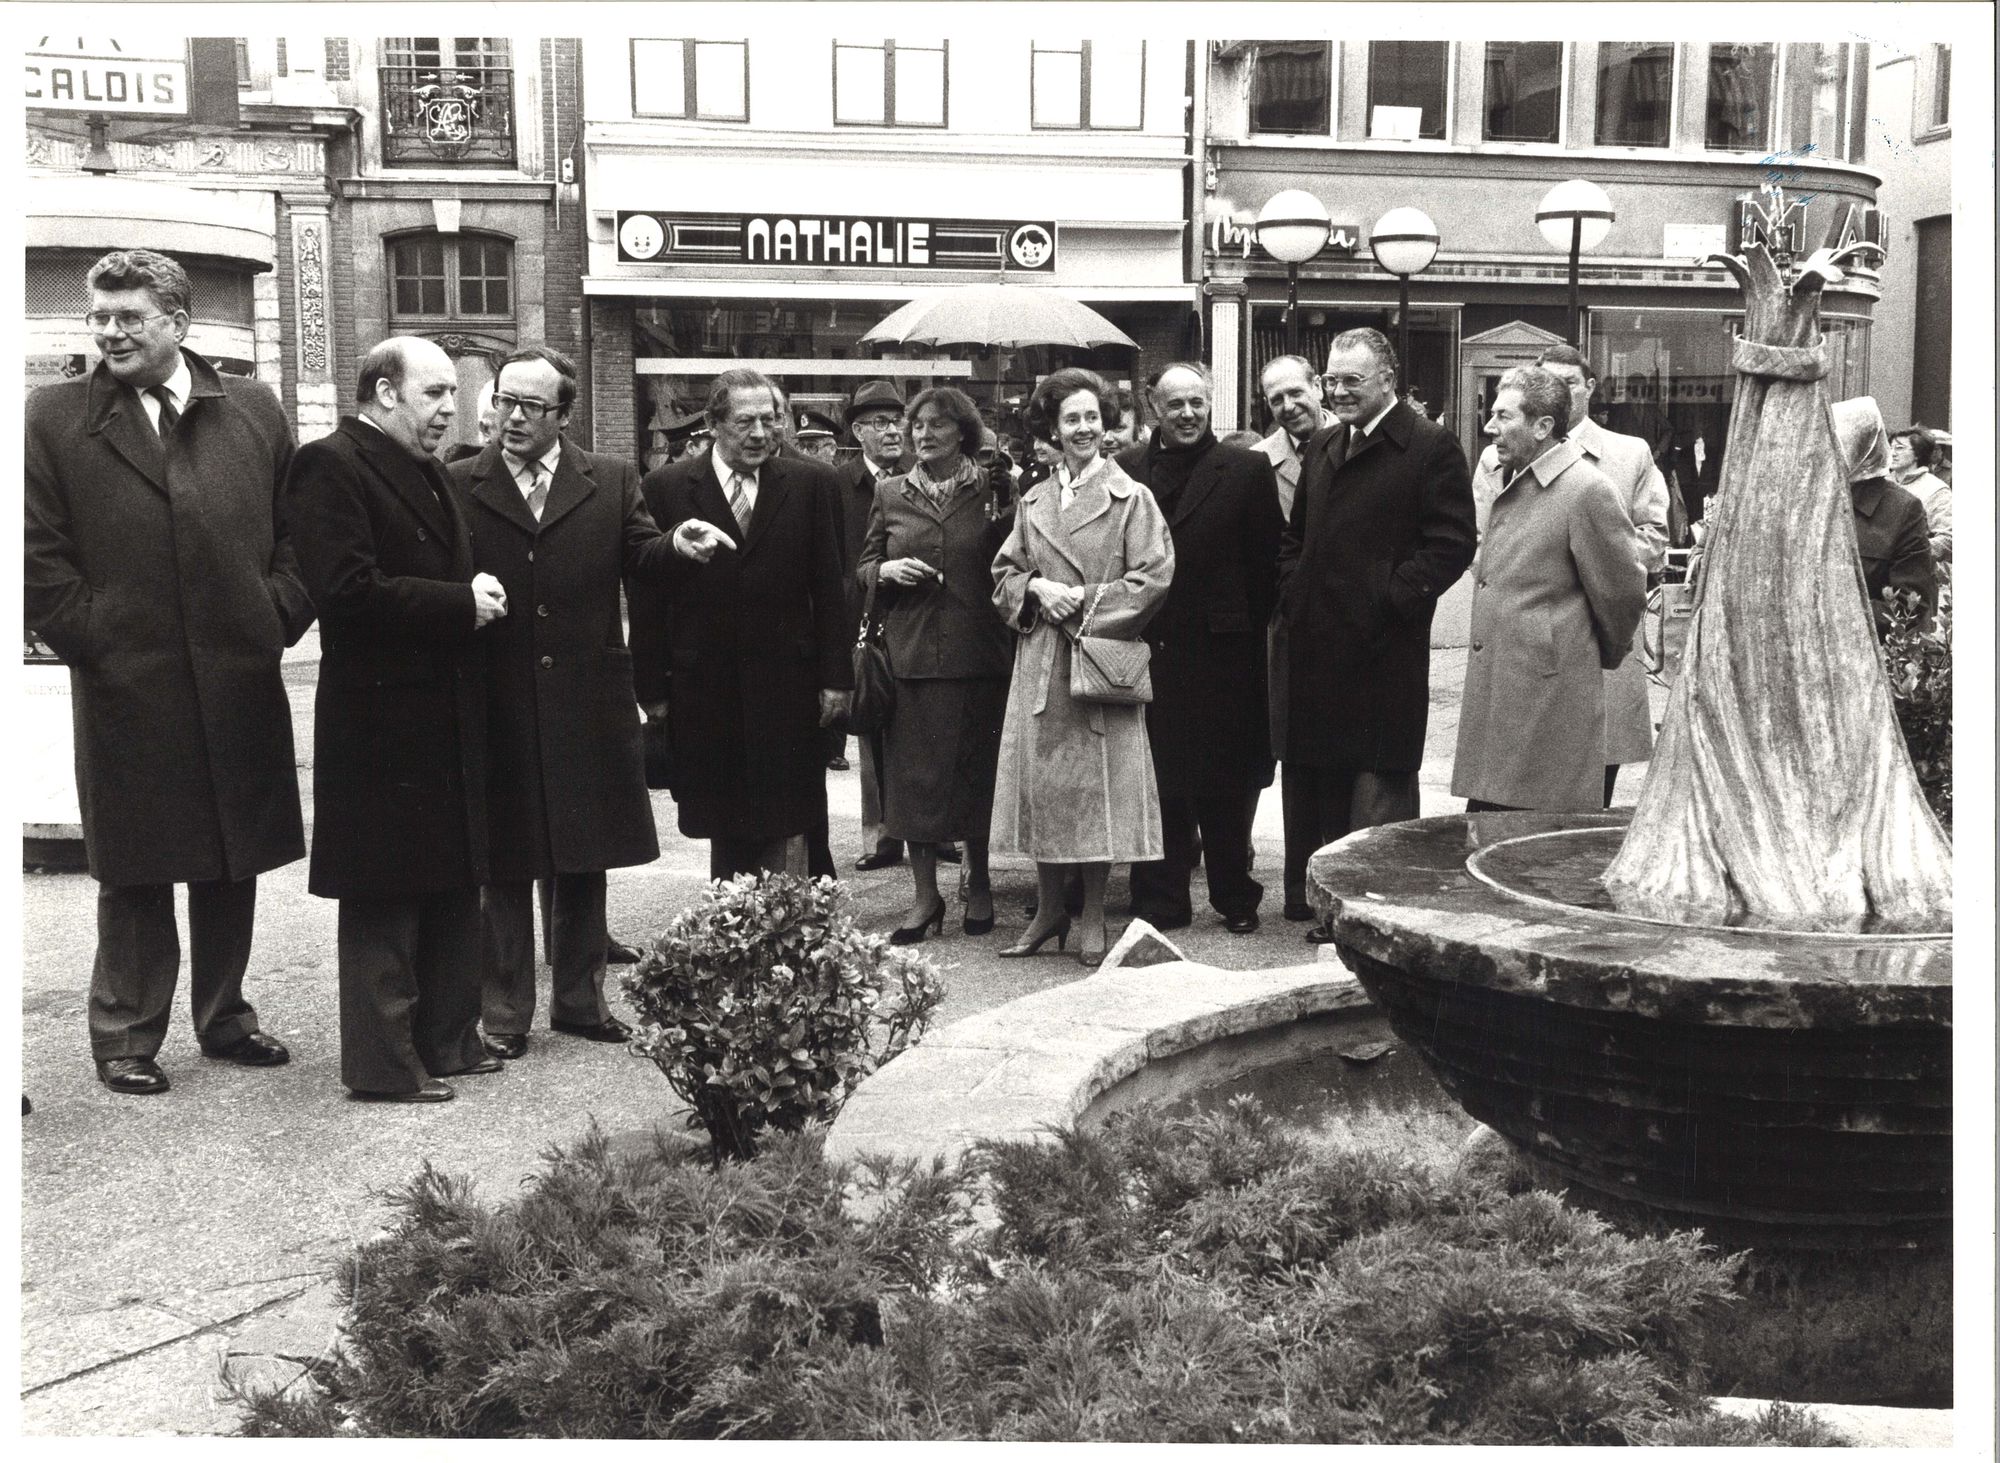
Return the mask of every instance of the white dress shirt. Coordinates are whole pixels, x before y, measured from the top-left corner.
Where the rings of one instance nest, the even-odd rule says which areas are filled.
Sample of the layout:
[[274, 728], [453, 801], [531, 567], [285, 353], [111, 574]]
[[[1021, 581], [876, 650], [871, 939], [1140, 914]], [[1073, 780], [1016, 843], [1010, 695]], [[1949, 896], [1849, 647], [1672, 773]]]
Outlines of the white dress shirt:
[[559, 437], [540, 458], [532, 460], [519, 458], [504, 448], [502, 452], [503, 462], [513, 476], [525, 500], [531, 496], [535, 485], [535, 476], [532, 469], [537, 463], [546, 470], [549, 482], [552, 486], [561, 451], [561, 441]]
[[759, 488], [757, 471], [742, 473], [723, 462], [718, 453], [711, 451], [710, 456], [711, 466], [727, 500], [730, 495], [731, 479], [740, 479], [744, 486], [744, 491], [748, 507], [754, 511], [757, 500]]
[[[176, 412], [184, 416], [192, 384], [191, 372], [183, 355], [178, 358], [175, 371], [162, 386], [172, 398]], [[156, 433], [159, 429], [161, 405], [151, 388], [139, 389], [139, 401]]]

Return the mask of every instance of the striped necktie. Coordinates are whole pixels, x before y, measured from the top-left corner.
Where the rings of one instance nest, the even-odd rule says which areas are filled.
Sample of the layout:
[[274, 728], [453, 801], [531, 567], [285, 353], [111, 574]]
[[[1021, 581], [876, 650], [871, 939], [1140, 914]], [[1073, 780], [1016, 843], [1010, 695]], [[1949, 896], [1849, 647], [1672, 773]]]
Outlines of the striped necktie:
[[729, 481], [728, 504], [739, 526], [739, 532], [747, 534], [752, 513], [752, 505], [747, 490], [749, 484], [747, 479], [739, 473], [732, 472]]
[[532, 486], [527, 498], [527, 504], [537, 523], [541, 520], [549, 492], [550, 482], [548, 470], [545, 463], [537, 461], [529, 465], [532, 476]]

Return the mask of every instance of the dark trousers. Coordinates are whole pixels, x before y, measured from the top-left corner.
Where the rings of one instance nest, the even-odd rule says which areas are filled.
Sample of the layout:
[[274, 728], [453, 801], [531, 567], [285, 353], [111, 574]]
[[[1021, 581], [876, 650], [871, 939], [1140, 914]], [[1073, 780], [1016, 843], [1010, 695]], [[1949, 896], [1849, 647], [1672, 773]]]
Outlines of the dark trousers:
[[[152, 1057], [160, 1050], [168, 1026], [181, 963], [173, 885], [100, 885], [98, 893], [98, 940], [91, 980], [87, 1021], [94, 1060]], [[241, 992], [253, 935], [256, 877], [241, 880], [189, 883], [190, 1005], [196, 1037], [204, 1050], [221, 1050], [259, 1029], [257, 1017]]]
[[1251, 832], [1260, 788], [1218, 795], [1160, 797], [1164, 858], [1132, 864], [1130, 871], [1132, 913], [1155, 924], [1187, 922], [1193, 914], [1190, 887], [1192, 871], [1198, 861], [1204, 865], [1210, 904], [1226, 918], [1254, 913], [1262, 900], [1263, 886], [1250, 876]]
[[[600, 1024], [611, 1015], [602, 993], [607, 942], [605, 873], [597, 872], [557, 873], [540, 883], [552, 896], [543, 906], [544, 928], [552, 973], [551, 1020], [584, 1025]], [[486, 885], [481, 892], [483, 1019], [487, 1032], [497, 1035], [525, 1034], [532, 1028], [536, 1002], [536, 971], [532, 882], [526, 880]]]
[[1419, 817], [1418, 772], [1349, 770], [1284, 763], [1282, 773], [1282, 801], [1285, 837], [1285, 885], [1287, 902], [1305, 903], [1307, 862], [1319, 848], [1359, 829]]
[[397, 899], [340, 899], [338, 919], [338, 951], [342, 1082], [353, 1091], [387, 1093], [416, 1091], [428, 1078], [461, 1072], [485, 1057], [477, 1030], [481, 998], [479, 893], [472, 889]]

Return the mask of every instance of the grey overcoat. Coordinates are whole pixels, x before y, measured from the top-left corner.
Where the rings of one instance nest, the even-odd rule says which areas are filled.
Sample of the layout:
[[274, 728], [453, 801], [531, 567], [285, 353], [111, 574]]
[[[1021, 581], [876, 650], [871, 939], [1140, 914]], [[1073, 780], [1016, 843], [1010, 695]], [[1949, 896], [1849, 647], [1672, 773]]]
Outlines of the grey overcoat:
[[1103, 589], [1088, 630], [1094, 636], [1136, 640], [1166, 597], [1174, 566], [1173, 543], [1153, 496], [1108, 459], [1100, 458], [1079, 482], [1073, 504], [1064, 512], [1055, 476], [1032, 487], [1021, 501], [1012, 531], [993, 564], [994, 604], [1022, 637], [1015, 654], [990, 828], [992, 848], [1049, 863], [1146, 861], [1163, 857], [1159, 802], [1142, 707], [1087, 706], [1070, 700], [1070, 629], [1046, 622], [1027, 590], [1032, 576], [1084, 588], [1086, 609]]

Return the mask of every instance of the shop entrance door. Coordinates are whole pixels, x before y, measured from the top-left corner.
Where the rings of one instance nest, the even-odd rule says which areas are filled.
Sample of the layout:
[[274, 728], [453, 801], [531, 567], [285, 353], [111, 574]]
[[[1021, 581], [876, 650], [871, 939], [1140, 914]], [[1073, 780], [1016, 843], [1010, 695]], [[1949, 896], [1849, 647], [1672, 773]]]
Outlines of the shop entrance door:
[[1565, 343], [1562, 337], [1517, 319], [1501, 327], [1462, 339], [1454, 428], [1469, 462], [1476, 464], [1486, 442], [1481, 429], [1490, 412], [1502, 376], [1515, 366], [1532, 365], [1547, 347]]

